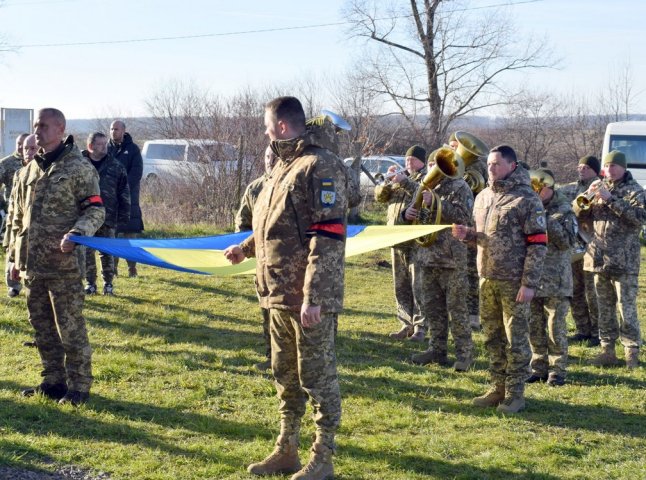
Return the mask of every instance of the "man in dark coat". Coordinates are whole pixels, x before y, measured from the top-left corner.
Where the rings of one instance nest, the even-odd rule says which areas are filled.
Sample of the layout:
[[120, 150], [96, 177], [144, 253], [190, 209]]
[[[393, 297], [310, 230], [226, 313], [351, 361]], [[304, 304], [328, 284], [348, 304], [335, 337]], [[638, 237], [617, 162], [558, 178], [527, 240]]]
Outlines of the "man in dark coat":
[[[127, 225], [120, 226], [116, 235], [128, 238], [136, 238], [144, 229], [141, 210], [139, 203], [140, 184], [143, 171], [143, 162], [140, 149], [133, 141], [131, 135], [126, 132], [126, 124], [121, 120], [116, 120], [112, 122], [110, 129], [110, 141], [108, 147], [108, 153], [120, 162], [125, 167], [128, 177], [128, 181], [130, 192], [130, 203], [131, 207], [130, 220]], [[129, 277], [136, 277], [137, 273], [136, 262], [128, 261]], [[115, 274], [117, 270], [118, 260], [115, 257]]]

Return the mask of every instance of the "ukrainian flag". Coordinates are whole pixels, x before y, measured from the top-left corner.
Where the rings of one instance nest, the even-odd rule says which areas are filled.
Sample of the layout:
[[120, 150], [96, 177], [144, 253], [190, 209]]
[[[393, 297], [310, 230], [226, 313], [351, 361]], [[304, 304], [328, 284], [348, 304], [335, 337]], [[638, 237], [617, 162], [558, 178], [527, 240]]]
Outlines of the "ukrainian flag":
[[[239, 244], [251, 234], [251, 232], [241, 232], [207, 237], [167, 239], [118, 239], [95, 237], [71, 236], [73, 241], [111, 255], [144, 264], [191, 273], [217, 275], [221, 276], [251, 274], [255, 273], [255, 259], [248, 259], [237, 265], [231, 265], [222, 253], [229, 246]], [[450, 227], [450, 225], [410, 225], [388, 226], [369, 226], [347, 225], [346, 258], [389, 247]]]

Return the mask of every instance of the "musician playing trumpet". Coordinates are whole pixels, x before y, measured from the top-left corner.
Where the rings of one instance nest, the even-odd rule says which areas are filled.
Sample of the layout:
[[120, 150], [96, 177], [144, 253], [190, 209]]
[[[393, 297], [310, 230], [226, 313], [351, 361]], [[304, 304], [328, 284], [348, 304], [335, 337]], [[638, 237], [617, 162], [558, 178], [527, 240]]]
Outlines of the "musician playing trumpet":
[[[414, 269], [411, 254], [414, 242], [410, 241], [394, 246], [391, 251], [397, 318], [402, 326], [399, 330], [391, 333], [390, 338], [401, 340], [409, 338], [413, 341], [421, 342], [425, 339], [426, 328], [424, 320], [416, 309], [413, 288]], [[417, 188], [419, 180], [426, 174], [426, 166], [425, 162], [426, 150], [420, 146], [416, 145], [409, 148], [406, 153], [406, 171], [398, 171], [394, 166], [389, 169], [384, 183], [376, 186], [374, 192], [376, 201], [388, 204], [387, 225], [394, 225], [406, 223], [403, 214]]]
[[[616, 365], [618, 361], [615, 350], [615, 343], [618, 338], [624, 347], [626, 368], [632, 369], [638, 367], [641, 342], [640, 324], [638, 319], [636, 302], [640, 261], [640, 247], [639, 234], [646, 220], [646, 197], [643, 189], [627, 170], [627, 162], [625, 154], [619, 151], [610, 151], [603, 159], [605, 182], [592, 184], [588, 192], [595, 195], [588, 209], [575, 202], [572, 206], [580, 220], [591, 220], [593, 225], [592, 237], [584, 256], [584, 271], [594, 272], [594, 282], [598, 300], [601, 352], [595, 359], [596, 364], [602, 366]], [[613, 314], [617, 308], [619, 313], [618, 322]]]

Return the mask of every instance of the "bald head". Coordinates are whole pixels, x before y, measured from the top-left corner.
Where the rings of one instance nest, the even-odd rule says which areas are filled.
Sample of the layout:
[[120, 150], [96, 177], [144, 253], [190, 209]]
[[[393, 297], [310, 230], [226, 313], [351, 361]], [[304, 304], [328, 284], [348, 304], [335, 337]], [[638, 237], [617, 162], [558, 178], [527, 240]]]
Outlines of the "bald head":
[[39, 110], [37, 118], [34, 124], [34, 132], [37, 144], [47, 152], [54, 150], [61, 142], [64, 134], [66, 123], [65, 117], [60, 110], [53, 108], [44, 108]]
[[110, 129], [110, 136], [113, 142], [117, 144], [122, 143], [124, 137], [126, 126], [124, 122], [120, 120], [116, 120], [111, 123]]
[[29, 163], [34, 157], [38, 149], [38, 146], [36, 142], [36, 135], [32, 134], [26, 137], [23, 143], [22, 149], [23, 163], [25, 165]]

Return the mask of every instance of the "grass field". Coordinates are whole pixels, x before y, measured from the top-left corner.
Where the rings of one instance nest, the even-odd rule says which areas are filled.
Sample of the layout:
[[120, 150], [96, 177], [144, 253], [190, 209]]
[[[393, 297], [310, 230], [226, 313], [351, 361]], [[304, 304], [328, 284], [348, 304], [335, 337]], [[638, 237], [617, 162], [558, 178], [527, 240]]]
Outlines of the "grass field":
[[[246, 465], [270, 452], [278, 427], [276, 394], [270, 376], [257, 373], [252, 365], [262, 359], [261, 325], [251, 278], [220, 278], [183, 274], [141, 266], [139, 279], [118, 278], [115, 283], [116, 297], [93, 296], [86, 301], [85, 313], [94, 350], [93, 364], [95, 379], [90, 402], [81, 408], [63, 407], [41, 398], [21, 398], [20, 389], [40, 383], [38, 352], [20, 345], [31, 337], [23, 296], [15, 300], [0, 296], [0, 464], [50, 472], [57, 465], [73, 464], [95, 472], [108, 472], [113, 479], [247, 479]], [[340, 319], [337, 351], [343, 402], [342, 427], [338, 436], [337, 479], [499, 478], [540, 479], [645, 479], [646, 475], [646, 376], [644, 366], [630, 373], [623, 368], [601, 369], [589, 365], [595, 350], [577, 345], [571, 348], [568, 384], [560, 389], [536, 384], [527, 387], [527, 410], [514, 417], [472, 407], [469, 400], [487, 388], [486, 362], [482, 334], [476, 334], [477, 361], [474, 369], [462, 375], [438, 366], [416, 367], [403, 361], [419, 348], [389, 340], [386, 334], [395, 328], [390, 270], [377, 264], [389, 255], [384, 251], [349, 260], [346, 276], [346, 308]], [[309, 416], [305, 422], [301, 456], [305, 460], [314, 428]], [[646, 312], [645, 276], [641, 277], [639, 311]]]

